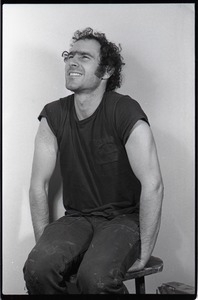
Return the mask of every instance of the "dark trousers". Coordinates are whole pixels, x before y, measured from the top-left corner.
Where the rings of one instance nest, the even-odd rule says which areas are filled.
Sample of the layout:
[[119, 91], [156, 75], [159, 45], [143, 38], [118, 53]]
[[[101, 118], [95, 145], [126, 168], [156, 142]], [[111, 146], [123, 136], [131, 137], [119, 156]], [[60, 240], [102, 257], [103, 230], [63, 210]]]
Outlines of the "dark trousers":
[[122, 294], [125, 290], [123, 279], [126, 272], [138, 257], [140, 249], [140, 241], [138, 215], [134, 214], [129, 214], [125, 215], [120, 215], [110, 220], [103, 217], [94, 216], [88, 217], [76, 217], [67, 215], [48, 225], [45, 229], [43, 234], [29, 255], [24, 267], [24, 277], [29, 294], [68, 294], [66, 282], [72, 274], [77, 273], [77, 286], [80, 293], [85, 294]]

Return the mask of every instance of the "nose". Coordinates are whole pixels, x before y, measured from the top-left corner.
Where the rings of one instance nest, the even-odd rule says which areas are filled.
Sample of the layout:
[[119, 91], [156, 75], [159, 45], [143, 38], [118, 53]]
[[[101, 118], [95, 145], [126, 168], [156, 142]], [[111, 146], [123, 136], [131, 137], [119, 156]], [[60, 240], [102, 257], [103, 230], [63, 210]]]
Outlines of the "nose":
[[69, 65], [71, 66], [75, 66], [75, 67], [79, 65], [78, 60], [76, 55], [73, 56], [73, 57], [69, 59]]

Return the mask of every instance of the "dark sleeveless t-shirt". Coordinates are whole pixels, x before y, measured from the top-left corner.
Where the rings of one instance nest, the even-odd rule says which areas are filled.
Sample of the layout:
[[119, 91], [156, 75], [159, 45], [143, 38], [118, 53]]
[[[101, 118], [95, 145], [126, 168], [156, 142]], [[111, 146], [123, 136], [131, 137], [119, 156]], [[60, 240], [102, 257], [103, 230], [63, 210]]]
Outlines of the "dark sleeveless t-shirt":
[[136, 122], [141, 119], [148, 123], [147, 117], [137, 102], [128, 96], [124, 96], [115, 92], [105, 92], [102, 101], [94, 113], [89, 117], [83, 120], [79, 121], [76, 114], [74, 104], [74, 94], [50, 103], [46, 105], [39, 116], [40, 121], [42, 117], [46, 118], [51, 129], [57, 138], [58, 145], [60, 153], [60, 164], [63, 186], [63, 203], [67, 212], [88, 215], [99, 215], [111, 218], [118, 214], [138, 212], [141, 188], [141, 184], [134, 174], [128, 160], [125, 145], [130, 134], [131, 130]]

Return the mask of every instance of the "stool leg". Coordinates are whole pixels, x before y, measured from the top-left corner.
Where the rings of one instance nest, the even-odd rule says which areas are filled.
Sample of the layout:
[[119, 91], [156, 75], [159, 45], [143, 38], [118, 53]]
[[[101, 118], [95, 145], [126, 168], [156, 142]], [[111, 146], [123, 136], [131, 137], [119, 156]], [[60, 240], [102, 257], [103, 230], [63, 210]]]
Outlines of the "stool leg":
[[145, 294], [145, 280], [144, 276], [143, 276], [139, 278], [135, 278], [135, 284], [136, 290], [136, 294]]

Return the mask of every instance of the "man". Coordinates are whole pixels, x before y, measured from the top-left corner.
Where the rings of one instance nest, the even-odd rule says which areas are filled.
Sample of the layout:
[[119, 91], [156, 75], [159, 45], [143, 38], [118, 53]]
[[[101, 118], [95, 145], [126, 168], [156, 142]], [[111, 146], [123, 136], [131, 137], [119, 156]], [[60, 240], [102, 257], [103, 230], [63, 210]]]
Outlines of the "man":
[[[64, 52], [66, 87], [74, 93], [69, 96], [46, 105], [39, 116], [40, 124], [35, 141], [35, 148], [30, 189], [30, 204], [36, 243], [28, 258], [24, 267], [24, 276], [29, 294], [64, 294], [68, 293], [66, 282], [71, 274], [77, 273], [77, 286], [81, 294], [102, 294], [109, 293], [120, 294], [125, 293], [123, 278], [128, 269], [139, 270], [145, 266], [149, 259], [155, 245], [159, 229], [163, 194], [163, 186], [154, 139], [146, 116], [139, 104], [128, 96], [124, 96], [113, 91], [121, 85], [121, 71], [123, 63], [119, 47], [107, 40], [105, 35], [94, 31], [90, 28], [86, 28], [83, 32], [77, 31], [74, 35], [70, 51]], [[66, 210], [65, 215], [58, 220], [49, 224], [48, 195], [49, 182], [55, 166], [58, 152], [60, 155], [60, 165], [63, 184], [63, 202]]]

